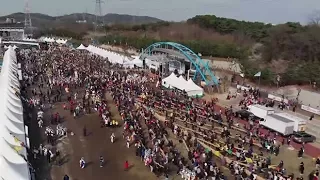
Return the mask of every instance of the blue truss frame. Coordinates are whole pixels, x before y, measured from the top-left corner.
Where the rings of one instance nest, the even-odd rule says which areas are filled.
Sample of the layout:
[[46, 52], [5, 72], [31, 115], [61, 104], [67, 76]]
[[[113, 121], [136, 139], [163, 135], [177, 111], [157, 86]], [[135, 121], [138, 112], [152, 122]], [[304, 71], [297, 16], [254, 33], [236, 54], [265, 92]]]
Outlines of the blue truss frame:
[[[187, 47], [181, 44], [173, 42], [158, 42], [148, 46], [144, 51], [143, 53], [148, 53], [148, 55], [151, 55], [152, 50], [155, 48], [161, 48], [162, 45], [170, 46], [175, 48], [187, 58], [193, 65], [196, 69], [196, 72], [194, 78], [195, 80], [198, 74], [201, 76], [202, 80], [206, 82], [207, 85], [209, 85], [213, 83], [215, 85], [219, 85], [219, 81], [218, 80], [211, 70], [210, 70], [208, 62], [204, 62], [197, 54]], [[211, 80], [209, 80], [206, 76], [206, 72], [211, 78]], [[194, 58], [191, 57], [193, 56]]]

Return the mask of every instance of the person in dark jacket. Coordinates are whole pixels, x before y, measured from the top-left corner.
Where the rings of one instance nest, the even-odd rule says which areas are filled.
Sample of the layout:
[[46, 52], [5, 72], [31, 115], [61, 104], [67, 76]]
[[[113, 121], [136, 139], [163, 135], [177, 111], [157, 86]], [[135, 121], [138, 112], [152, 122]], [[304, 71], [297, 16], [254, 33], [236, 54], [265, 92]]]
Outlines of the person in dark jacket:
[[70, 179], [68, 175], [65, 175], [63, 179], [64, 180], [69, 180]]

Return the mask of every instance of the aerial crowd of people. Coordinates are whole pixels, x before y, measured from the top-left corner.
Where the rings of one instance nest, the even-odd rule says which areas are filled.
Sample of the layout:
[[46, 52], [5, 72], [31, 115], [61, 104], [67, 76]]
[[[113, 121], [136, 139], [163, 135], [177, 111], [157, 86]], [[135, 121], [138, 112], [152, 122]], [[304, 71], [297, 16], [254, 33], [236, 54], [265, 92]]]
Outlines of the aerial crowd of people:
[[[310, 180], [317, 180], [319, 176], [320, 159], [316, 159], [314, 172], [304, 172], [304, 163], [298, 164], [300, 173], [287, 172], [284, 159], [277, 165], [272, 165], [271, 156], [277, 156], [282, 145], [290, 144], [290, 139], [284, 139], [279, 143], [276, 139], [277, 135], [263, 131], [255, 122], [249, 122], [242, 128], [234, 114], [233, 107], [222, 108], [217, 105], [214, 99], [206, 101], [188, 97], [185, 92], [163, 89], [156, 85], [161, 79], [151, 75], [148, 71], [136, 69], [128, 70], [110, 63], [105, 59], [85, 51], [79, 51], [66, 47], [51, 45], [48, 50], [19, 50], [18, 58], [22, 65], [24, 81], [22, 85], [21, 94], [28, 109], [30, 121], [46, 135], [47, 144], [39, 143], [33, 143], [32, 152], [35, 166], [41, 161], [45, 160], [49, 163], [63, 164], [59, 149], [54, 148], [57, 140], [67, 137], [75, 133], [63, 126], [64, 117], [54, 110], [54, 105], [59, 101], [62, 105], [62, 109], [69, 112], [75, 119], [86, 114], [98, 113], [101, 119], [101, 127], [117, 127], [123, 124], [123, 138], [125, 143], [124, 148], [135, 148], [135, 155], [158, 177], [169, 179], [173, 171], [184, 179], [257, 179], [262, 178], [271, 180], [294, 179], [301, 179], [305, 173], [309, 173]], [[115, 119], [109, 109], [110, 104], [104, 99], [104, 93], [110, 93], [122, 119]], [[258, 91], [245, 92], [245, 97], [240, 105], [257, 103]], [[82, 157], [79, 161], [80, 168], [86, 168], [86, 158]], [[112, 143], [122, 136], [113, 134], [109, 137]], [[104, 157], [99, 156], [99, 166], [104, 167]], [[83, 126], [83, 137], [88, 135], [87, 128]], [[124, 169], [128, 169], [130, 162], [124, 161]], [[298, 156], [303, 156], [304, 150], [302, 146]], [[178, 148], [177, 144], [183, 144], [184, 149]], [[63, 180], [68, 180], [70, 176], [66, 175]], [[221, 167], [228, 167], [228, 171]]]

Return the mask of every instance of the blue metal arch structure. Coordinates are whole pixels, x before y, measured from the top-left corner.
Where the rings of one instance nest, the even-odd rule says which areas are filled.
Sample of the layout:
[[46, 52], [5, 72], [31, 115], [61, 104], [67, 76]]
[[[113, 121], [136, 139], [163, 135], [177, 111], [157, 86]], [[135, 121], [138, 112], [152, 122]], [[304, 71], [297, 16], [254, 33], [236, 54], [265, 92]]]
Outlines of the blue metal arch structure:
[[[210, 70], [208, 62], [206, 64], [197, 54], [187, 47], [181, 44], [173, 42], [157, 42], [155, 43], [150, 45], [145, 49], [144, 49], [143, 53], [147, 53], [148, 51], [149, 55], [150, 55], [154, 48], [162, 48], [160, 47], [164, 45], [166, 46], [170, 46], [176, 49], [188, 59], [192, 64], [195, 67], [196, 71], [195, 76], [194, 74], [194, 78], [195, 80], [198, 74], [200, 75], [202, 80], [208, 85], [219, 85], [219, 81], [218, 80], [211, 70]], [[208, 75], [211, 79], [208, 79], [207, 76]], [[193, 56], [194, 58], [191, 57]]]

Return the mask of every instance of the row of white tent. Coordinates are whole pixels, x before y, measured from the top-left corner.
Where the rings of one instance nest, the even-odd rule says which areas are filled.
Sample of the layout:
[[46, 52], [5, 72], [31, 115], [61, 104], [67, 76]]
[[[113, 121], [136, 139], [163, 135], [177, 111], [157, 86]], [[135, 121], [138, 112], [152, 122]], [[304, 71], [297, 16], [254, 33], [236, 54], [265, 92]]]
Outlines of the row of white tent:
[[23, 38], [23, 41], [35, 42], [39, 41], [37, 39], [27, 38]]
[[143, 67], [143, 63], [142, 60], [139, 59], [139, 56], [135, 56], [133, 57], [134, 59], [132, 60], [128, 57], [114, 52], [103, 49], [102, 48], [91, 45], [90, 45], [87, 47], [82, 44], [76, 49], [81, 50], [86, 50], [92, 53], [103, 57], [104, 58], [108, 58], [109, 61], [114, 64], [120, 64], [128, 68], [133, 68], [134, 66]]
[[171, 75], [167, 77], [162, 80], [162, 86], [166, 87], [167, 88], [176, 88], [182, 91], [185, 91], [188, 95], [189, 96], [203, 96], [204, 90], [193, 82], [192, 79], [189, 79], [188, 81], [183, 78], [183, 76], [178, 77], [173, 73], [171, 73]]
[[20, 71], [18, 68], [15, 50], [12, 46], [9, 46], [4, 55], [2, 67], [0, 77], [0, 90], [1, 94], [0, 99], [0, 167], [0, 179], [7, 180], [30, 180], [30, 173], [29, 166], [27, 160], [27, 153], [26, 149], [29, 145], [29, 139], [27, 136], [27, 126], [24, 125], [23, 116], [23, 108], [21, 100], [19, 96], [20, 84], [18, 77], [18, 72]]
[[4, 49], [9, 49], [11, 47], [14, 49], [19, 48], [15, 45], [11, 46], [6, 46], [5, 44]]
[[41, 37], [39, 40], [43, 42], [52, 43], [57, 42], [55, 43], [62, 44], [66, 44], [68, 40], [66, 39], [58, 39], [47, 37]]

